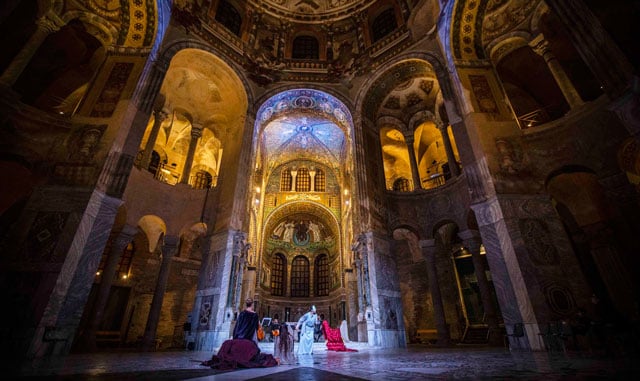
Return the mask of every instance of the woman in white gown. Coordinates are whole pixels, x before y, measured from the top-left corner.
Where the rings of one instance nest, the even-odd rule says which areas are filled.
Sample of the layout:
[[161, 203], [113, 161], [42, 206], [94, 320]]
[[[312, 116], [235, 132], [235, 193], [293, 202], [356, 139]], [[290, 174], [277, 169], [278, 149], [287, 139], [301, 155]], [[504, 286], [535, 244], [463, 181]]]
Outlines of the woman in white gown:
[[299, 320], [296, 326], [296, 330], [300, 330], [300, 337], [299, 344], [297, 350], [297, 354], [301, 355], [308, 354], [313, 354], [314, 332], [315, 325], [318, 321], [318, 319], [315, 306], [311, 306], [310, 311], [304, 314]]

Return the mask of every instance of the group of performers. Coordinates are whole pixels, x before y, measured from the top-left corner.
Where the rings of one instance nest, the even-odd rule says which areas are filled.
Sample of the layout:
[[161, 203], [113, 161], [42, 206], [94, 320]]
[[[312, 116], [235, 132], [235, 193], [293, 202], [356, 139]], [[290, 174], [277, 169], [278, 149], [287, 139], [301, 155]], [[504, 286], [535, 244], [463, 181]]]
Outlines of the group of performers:
[[[276, 320], [272, 326], [272, 334], [274, 338], [274, 351], [273, 355], [261, 352], [258, 345], [257, 332], [260, 324], [258, 315], [253, 309], [254, 301], [249, 297], [245, 302], [246, 307], [238, 316], [233, 334], [233, 339], [226, 340], [215, 355], [209, 360], [203, 362], [202, 364], [217, 369], [268, 367], [279, 365], [292, 365], [296, 363], [296, 357], [294, 353], [294, 333], [291, 327], [286, 323], [280, 324]], [[326, 340], [327, 351], [355, 352], [357, 350], [346, 348], [339, 328], [331, 328], [327, 321], [318, 317], [315, 305], [311, 306], [310, 310], [301, 317], [295, 326], [295, 330], [300, 332], [299, 340], [296, 355], [313, 355], [313, 344], [315, 340], [315, 329], [317, 324], [321, 324], [322, 333]]]

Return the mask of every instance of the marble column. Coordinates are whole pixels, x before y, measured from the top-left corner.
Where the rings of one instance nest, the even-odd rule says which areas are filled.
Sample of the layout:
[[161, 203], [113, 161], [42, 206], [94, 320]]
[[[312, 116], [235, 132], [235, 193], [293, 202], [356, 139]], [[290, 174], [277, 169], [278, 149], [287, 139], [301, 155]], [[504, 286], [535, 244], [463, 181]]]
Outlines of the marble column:
[[297, 170], [292, 170], [290, 171], [292, 179], [291, 187], [290, 191], [294, 191], [298, 190], [296, 188], [297, 174]]
[[315, 177], [317, 172], [315, 170], [311, 169], [309, 172], [311, 182], [310, 187], [310, 191], [313, 192], [315, 191]]
[[412, 180], [414, 185], [413, 190], [422, 189], [418, 167], [417, 160], [415, 155], [414, 144], [415, 139], [413, 133], [413, 132], [403, 134], [405, 139], [405, 144], [406, 142], [409, 157], [412, 175]]
[[543, 57], [549, 68], [552, 74], [569, 105], [572, 109], [578, 107], [584, 103], [574, 86], [549, 46], [549, 42], [540, 34], [532, 39], [529, 43], [535, 53]]
[[148, 169], [151, 161], [153, 151], [162, 123], [166, 120], [168, 116], [168, 112], [163, 109], [158, 109], [153, 111], [154, 115], [154, 123], [151, 131], [145, 146], [140, 164], [141, 168]]
[[467, 230], [457, 234], [463, 240], [463, 244], [466, 250], [470, 252], [479, 289], [484, 312], [484, 320], [489, 329], [489, 342], [493, 345], [497, 345], [503, 342], [503, 337], [500, 333], [496, 311], [492, 298], [491, 286], [487, 278], [485, 265], [480, 253], [481, 245], [481, 239], [479, 231]]
[[36, 21], [37, 29], [20, 51], [5, 70], [0, 78], [0, 84], [10, 88], [18, 79], [36, 52], [48, 35], [59, 30], [64, 24], [64, 21], [54, 14], [50, 12], [41, 17]]
[[183, 184], [188, 184], [192, 166], [198, 141], [201, 136], [202, 136], [203, 128], [202, 124], [192, 123], [191, 132], [191, 137], [188, 149], [187, 156], [185, 160], [181, 182]]
[[448, 132], [448, 126], [440, 121], [436, 123], [441, 134], [444, 144], [445, 151], [447, 158], [452, 177], [458, 177], [460, 173], [451, 142]]
[[640, 77], [634, 73], [633, 65], [604, 28], [598, 19], [582, 0], [544, 0], [549, 8], [554, 11], [561, 22], [567, 26], [566, 30], [569, 38], [585, 63], [601, 84], [603, 91], [614, 101], [610, 109], [614, 111], [630, 133], [640, 143]]
[[444, 307], [438, 280], [437, 278], [436, 255], [437, 248], [434, 239], [430, 239], [426, 240], [421, 240], [420, 243], [426, 261], [427, 273], [434, 311], [434, 315], [437, 332], [437, 344], [440, 346], [446, 346], [451, 344], [450, 335], [445, 316]]
[[585, 63], [593, 73], [611, 99], [617, 99], [628, 90], [633, 74], [633, 66], [602, 25], [598, 19], [582, 0], [545, 0], [546, 4], [556, 15], [561, 22], [567, 26], [566, 31], [569, 38]]
[[96, 350], [96, 333], [99, 329], [104, 315], [104, 311], [106, 307], [116, 271], [124, 250], [134, 237], [138, 230], [137, 228], [129, 225], [125, 225], [115, 238], [112, 243], [111, 249], [107, 261], [100, 277], [101, 279], [98, 290], [93, 310], [85, 337], [88, 349], [92, 350]]
[[156, 349], [155, 343], [158, 324], [160, 319], [160, 315], [163, 301], [167, 286], [171, 262], [173, 257], [177, 251], [179, 242], [179, 237], [173, 236], [165, 236], [162, 248], [162, 258], [161, 265], [154, 292], [146, 325], [142, 343], [142, 351], [152, 351]]

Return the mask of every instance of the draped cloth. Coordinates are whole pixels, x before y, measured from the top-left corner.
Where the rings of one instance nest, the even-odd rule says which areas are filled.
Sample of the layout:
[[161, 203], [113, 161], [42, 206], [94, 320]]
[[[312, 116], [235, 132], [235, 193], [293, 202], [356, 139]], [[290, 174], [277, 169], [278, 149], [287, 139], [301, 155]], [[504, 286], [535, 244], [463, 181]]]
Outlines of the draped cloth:
[[216, 354], [212, 356], [211, 360], [203, 361], [201, 365], [209, 366], [216, 369], [225, 370], [240, 368], [246, 368], [269, 367], [277, 366], [279, 364], [271, 354], [261, 353], [259, 348], [252, 340], [240, 339], [231, 339], [224, 342]]
[[322, 323], [324, 334], [326, 341], [327, 349], [331, 351], [354, 352], [358, 351], [354, 349], [350, 349], [345, 346], [342, 338], [341, 333], [339, 328], [331, 328], [326, 319]]

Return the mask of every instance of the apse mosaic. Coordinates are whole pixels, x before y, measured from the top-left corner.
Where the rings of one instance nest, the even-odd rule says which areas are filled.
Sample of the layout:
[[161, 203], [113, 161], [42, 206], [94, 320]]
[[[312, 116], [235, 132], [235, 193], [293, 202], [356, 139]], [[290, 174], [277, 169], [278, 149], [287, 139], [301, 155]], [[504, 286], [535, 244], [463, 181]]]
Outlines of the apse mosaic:
[[298, 249], [307, 249], [312, 250], [324, 248], [329, 250], [335, 246], [336, 240], [332, 231], [323, 221], [315, 216], [307, 214], [294, 214], [286, 217], [276, 224], [270, 235], [268, 236], [267, 243], [268, 248], [280, 248], [289, 251], [295, 251]]

